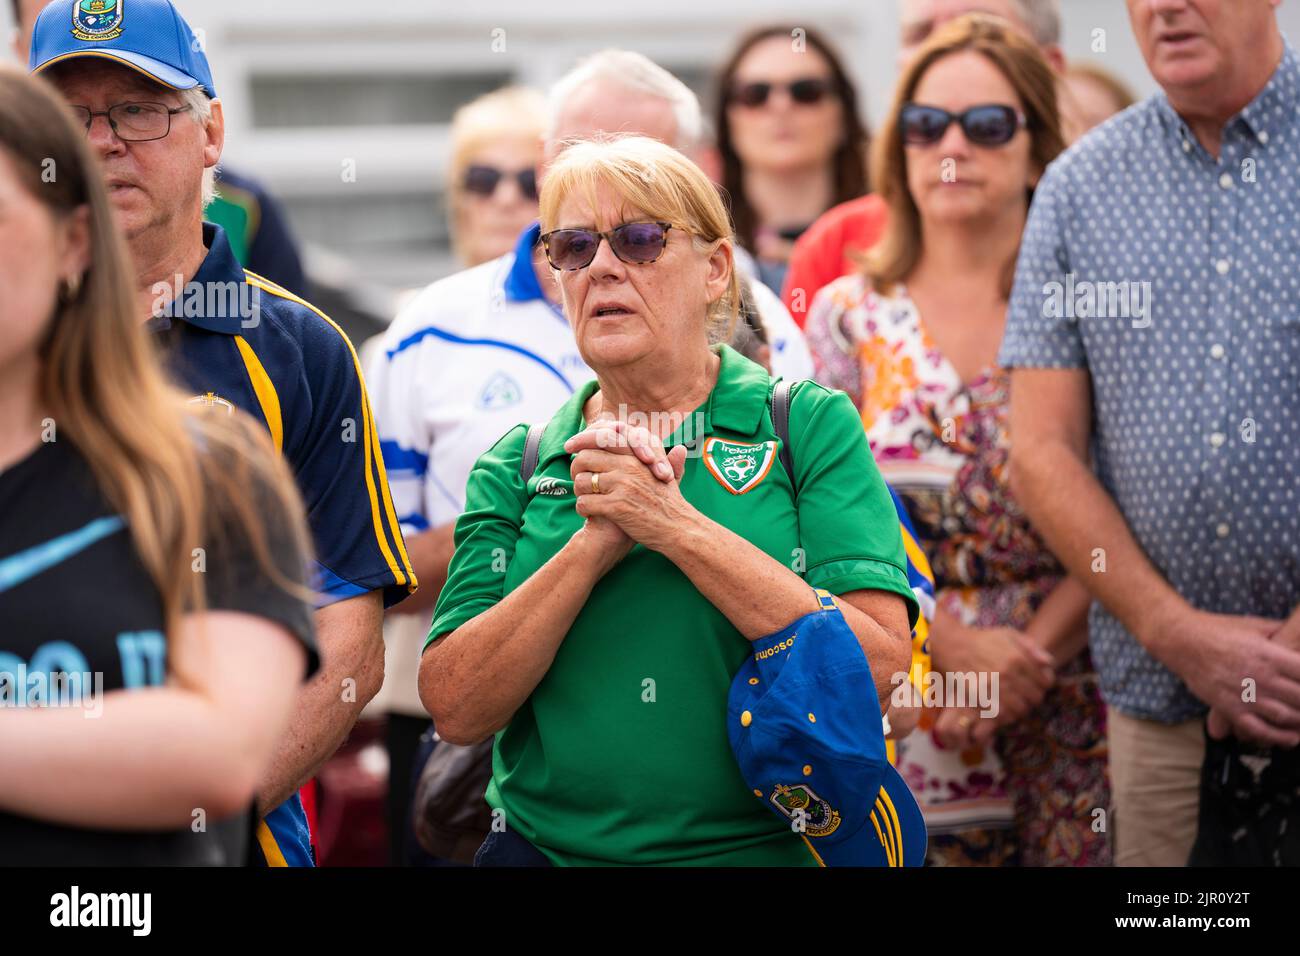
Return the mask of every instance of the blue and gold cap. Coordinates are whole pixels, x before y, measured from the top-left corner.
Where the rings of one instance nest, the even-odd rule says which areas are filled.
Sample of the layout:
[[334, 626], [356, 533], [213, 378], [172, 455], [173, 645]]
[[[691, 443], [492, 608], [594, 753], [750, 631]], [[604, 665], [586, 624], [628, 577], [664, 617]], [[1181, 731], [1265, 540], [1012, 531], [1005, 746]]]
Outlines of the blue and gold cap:
[[758, 799], [805, 837], [820, 861], [829, 866], [922, 866], [927, 844], [925, 823], [914, 796], [888, 760], [877, 692], [865, 654], [829, 592], [818, 590], [823, 610], [804, 616], [781, 631], [753, 643], [751, 655], [734, 678], [728, 697], [729, 740], [742, 775]]
[[38, 73], [58, 63], [80, 57], [96, 57], [114, 61], [143, 73], [156, 82], [177, 90], [200, 88], [212, 99], [217, 96], [206, 56], [195, 34], [169, 0], [57, 0], [42, 9], [34, 27], [29, 64], [31, 72]]

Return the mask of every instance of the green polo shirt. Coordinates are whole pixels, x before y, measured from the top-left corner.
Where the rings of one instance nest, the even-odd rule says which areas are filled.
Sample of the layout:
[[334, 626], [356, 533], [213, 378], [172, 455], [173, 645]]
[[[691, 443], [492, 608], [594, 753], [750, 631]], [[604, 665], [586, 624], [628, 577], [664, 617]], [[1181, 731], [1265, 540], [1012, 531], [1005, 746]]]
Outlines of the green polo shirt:
[[[805, 842], [756, 798], [737, 770], [725, 728], [729, 686], [751, 645], [665, 556], [638, 545], [598, 583], [565, 637], [546, 676], [496, 738], [488, 803], [504, 811], [506, 823], [557, 864], [818, 865]], [[703, 406], [664, 445], [697, 442], [679, 487], [692, 506], [803, 576], [810, 586], [837, 594], [869, 588], [899, 594], [916, 618], [896, 512], [871, 455], [858, 414], [847, 396], [807, 381], [793, 390], [790, 427], [799, 493], [797, 503], [780, 460], [769, 408], [772, 381], [762, 367], [722, 345], [718, 383]], [[519, 475], [527, 426], [513, 428], [479, 459], [467, 483], [466, 508], [455, 529], [455, 553], [435, 613], [429, 641], [452, 631], [502, 599], [552, 557], [580, 526], [564, 442], [584, 428], [583, 407], [598, 387], [594, 380], [583, 387], [559, 410], [546, 428], [536, 472], [525, 487]]]

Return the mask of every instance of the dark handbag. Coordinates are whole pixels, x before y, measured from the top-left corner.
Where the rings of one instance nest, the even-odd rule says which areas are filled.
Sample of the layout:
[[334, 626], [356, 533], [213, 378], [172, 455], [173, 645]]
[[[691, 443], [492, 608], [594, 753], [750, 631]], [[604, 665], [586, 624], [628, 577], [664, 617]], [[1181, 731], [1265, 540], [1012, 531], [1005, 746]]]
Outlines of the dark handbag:
[[1266, 749], [1253, 747], [1232, 737], [1217, 741], [1206, 733], [1206, 753], [1201, 773], [1200, 802], [1197, 837], [1187, 865], [1194, 867], [1254, 866], [1272, 867], [1300, 865], [1300, 750]]
[[485, 799], [485, 792], [492, 773], [493, 737], [476, 744], [464, 747], [438, 740], [418, 779], [413, 805], [415, 835], [422, 848], [432, 856], [469, 865], [491, 829], [492, 813]]
[[[414, 830], [417, 841], [426, 852], [437, 858], [473, 865], [475, 855], [491, 831], [492, 813], [485, 800], [485, 791], [491, 777], [493, 737], [469, 747], [454, 744], [438, 739], [419, 776], [413, 801]], [[520, 473], [525, 486], [535, 471], [545, 425], [533, 425], [528, 429]]]

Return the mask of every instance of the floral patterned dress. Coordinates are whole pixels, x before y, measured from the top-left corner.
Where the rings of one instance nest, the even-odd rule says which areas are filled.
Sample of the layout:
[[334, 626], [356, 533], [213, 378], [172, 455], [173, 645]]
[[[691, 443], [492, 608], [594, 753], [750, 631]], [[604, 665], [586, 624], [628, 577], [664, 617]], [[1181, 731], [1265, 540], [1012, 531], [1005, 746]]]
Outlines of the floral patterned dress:
[[[993, 367], [968, 384], [933, 343], [904, 287], [889, 296], [877, 294], [863, 276], [847, 276], [821, 289], [810, 308], [805, 331], [821, 384], [847, 391], [859, 407], [872, 450], [884, 476], [904, 500], [936, 576], [939, 605], [970, 627], [1024, 627], [1064, 573], [1019, 509], [1008, 488], [1008, 375]], [[931, 838], [931, 864], [1106, 865], [1111, 861], [1106, 833], [1094, 831], [1095, 810], [1108, 807], [1104, 707], [1087, 649], [1058, 671], [1057, 682], [1034, 713], [997, 733], [992, 753], [979, 747], [959, 753], [945, 749], [934, 736], [931, 712], [900, 746], [898, 766], [923, 805]]]

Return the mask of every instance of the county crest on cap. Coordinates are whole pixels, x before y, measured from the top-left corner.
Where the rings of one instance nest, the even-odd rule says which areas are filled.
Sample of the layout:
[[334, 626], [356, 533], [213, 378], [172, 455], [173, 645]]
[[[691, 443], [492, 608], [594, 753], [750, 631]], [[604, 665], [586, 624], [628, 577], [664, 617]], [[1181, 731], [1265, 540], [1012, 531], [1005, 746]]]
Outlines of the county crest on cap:
[[775, 441], [753, 444], [730, 442], [714, 437], [706, 440], [703, 451], [703, 460], [710, 473], [731, 493], [737, 495], [744, 494], [756, 486], [765, 478], [771, 467], [775, 454]]
[[792, 820], [800, 820], [807, 835], [817, 837], [829, 835], [837, 829], [841, 822], [841, 814], [832, 808], [828, 802], [817, 795], [810, 787], [801, 784], [796, 786], [777, 785], [769, 798], [774, 807], [784, 815]]
[[100, 42], [115, 39], [122, 34], [123, 9], [125, 0], [79, 0], [73, 7], [73, 36], [80, 40], [90, 42]]

